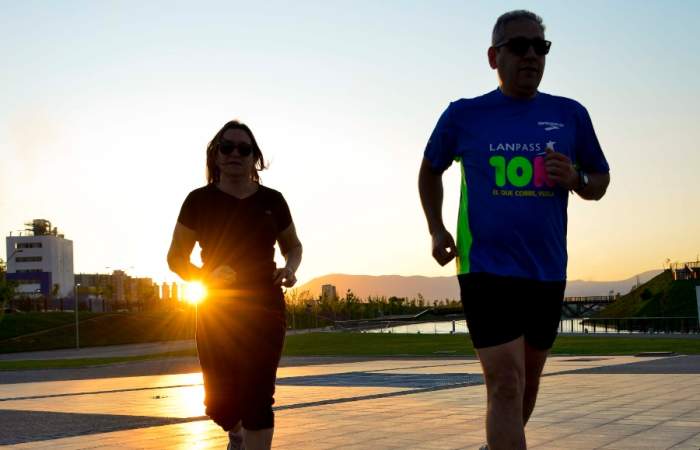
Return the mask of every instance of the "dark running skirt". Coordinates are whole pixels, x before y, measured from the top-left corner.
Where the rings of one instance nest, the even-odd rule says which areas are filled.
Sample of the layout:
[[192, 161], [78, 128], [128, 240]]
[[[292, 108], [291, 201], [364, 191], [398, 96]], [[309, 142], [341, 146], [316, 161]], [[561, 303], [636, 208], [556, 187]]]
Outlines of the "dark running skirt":
[[274, 427], [273, 410], [276, 373], [280, 359], [285, 335], [286, 323], [282, 293], [279, 289], [263, 296], [257, 295], [245, 298], [207, 298], [198, 308], [196, 338], [198, 354], [204, 380], [206, 415], [228, 432], [240, 421], [246, 430], [259, 430]]

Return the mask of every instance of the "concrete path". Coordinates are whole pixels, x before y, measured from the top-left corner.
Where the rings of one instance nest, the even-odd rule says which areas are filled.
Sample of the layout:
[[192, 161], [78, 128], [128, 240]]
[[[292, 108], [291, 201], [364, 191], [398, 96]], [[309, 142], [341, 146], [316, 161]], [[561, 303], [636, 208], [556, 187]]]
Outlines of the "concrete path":
[[[277, 426], [273, 448], [285, 449], [475, 449], [485, 441], [484, 420], [485, 393], [478, 361], [468, 358], [375, 358], [371, 359], [313, 358], [304, 360], [286, 359], [279, 371], [275, 408]], [[227, 435], [203, 415], [201, 375], [196, 369], [188, 373], [145, 375], [141, 373], [132, 370], [128, 376], [119, 376], [117, 369], [110, 378], [103, 367], [84, 369], [85, 380], [22, 381], [22, 372], [0, 372], [0, 444], [15, 448], [169, 448], [226, 449]], [[547, 364], [537, 407], [526, 431], [529, 449], [700, 449], [700, 356], [680, 356], [667, 358], [605, 357], [553, 357]], [[163, 360], [148, 362], [153, 365], [162, 364]], [[14, 382], [4, 381], [12, 374]]]
[[[93, 347], [74, 349], [76, 348], [42, 351], [7, 353], [0, 353], [0, 361], [39, 360], [96, 358], [123, 357], [164, 353], [193, 349], [195, 348], [195, 343], [193, 339], [190, 340], [168, 341], [138, 344], [117, 345]], [[322, 328], [295, 330], [287, 330], [286, 335], [293, 335], [329, 331], [329, 327]]]
[[154, 354], [186, 350], [195, 348], [194, 340], [181, 340], [139, 344], [120, 345], [92, 347], [77, 349], [66, 349], [30, 352], [6, 353], [0, 354], [0, 361], [39, 360], [70, 359], [122, 357]]

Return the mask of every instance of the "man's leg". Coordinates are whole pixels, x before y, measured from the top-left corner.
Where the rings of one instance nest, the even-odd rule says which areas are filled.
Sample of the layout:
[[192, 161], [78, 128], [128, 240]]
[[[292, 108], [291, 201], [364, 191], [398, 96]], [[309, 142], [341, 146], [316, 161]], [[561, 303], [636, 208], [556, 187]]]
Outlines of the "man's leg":
[[523, 419], [524, 415], [523, 404], [526, 380], [525, 357], [525, 344], [523, 336], [504, 344], [476, 349], [483, 369], [487, 392], [487, 411], [486, 424], [488, 448], [492, 450], [509, 449], [526, 449]]
[[562, 305], [566, 283], [562, 282], [534, 282], [525, 290], [532, 305], [524, 311], [526, 327], [524, 334], [525, 342], [525, 369], [526, 373], [525, 388], [523, 403], [523, 423], [527, 423], [534, 409], [538, 392], [542, 371], [551, 348], [556, 338], [560, 320]]
[[527, 423], [534, 409], [538, 392], [540, 377], [549, 352], [549, 350], [541, 350], [532, 346], [525, 341], [525, 387], [523, 401], [523, 425]]

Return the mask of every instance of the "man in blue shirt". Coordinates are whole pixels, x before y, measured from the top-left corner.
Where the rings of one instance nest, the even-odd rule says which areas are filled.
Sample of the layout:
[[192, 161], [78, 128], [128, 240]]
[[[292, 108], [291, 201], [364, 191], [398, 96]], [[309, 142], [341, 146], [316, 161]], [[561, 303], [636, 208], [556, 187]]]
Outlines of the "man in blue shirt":
[[[470, 334], [483, 368], [488, 398], [486, 423], [488, 448], [526, 448], [524, 427], [534, 408], [542, 369], [557, 333], [566, 280], [567, 253], [566, 248], [567, 207], [570, 190], [587, 200], [598, 200], [604, 195], [609, 183], [609, 169], [586, 109], [574, 100], [538, 92], [551, 42], [545, 40], [542, 18], [528, 11], [517, 10], [502, 15], [495, 24], [488, 56], [490, 66], [498, 72], [499, 88], [479, 97], [452, 102], [441, 116], [427, 144], [419, 176], [419, 191], [432, 240], [433, 257], [443, 266], [456, 257], [462, 302]], [[442, 222], [442, 174], [454, 160], [459, 161], [462, 173], [461, 194], [456, 244]]]

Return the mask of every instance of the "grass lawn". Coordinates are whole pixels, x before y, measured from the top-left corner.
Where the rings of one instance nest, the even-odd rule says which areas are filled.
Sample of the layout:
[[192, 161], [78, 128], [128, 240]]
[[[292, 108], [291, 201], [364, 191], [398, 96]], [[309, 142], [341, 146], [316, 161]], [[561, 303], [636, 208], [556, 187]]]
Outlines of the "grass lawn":
[[[191, 339], [195, 332], [194, 313], [191, 309], [182, 311], [161, 311], [134, 313], [121, 313], [81, 314], [79, 327], [81, 347], [87, 347]], [[5, 331], [4, 338], [0, 338], [0, 353], [6, 353], [71, 348], [75, 346], [74, 316], [70, 313], [33, 313], [31, 314], [6, 314], [0, 324], [0, 328]], [[42, 330], [41, 326], [46, 330], [42, 333], [37, 332]]]
[[[310, 333], [287, 337], [283, 355], [288, 356], [470, 356], [476, 355], [467, 335], [422, 335], [339, 333]], [[603, 336], [559, 336], [552, 351], [552, 355], [629, 355], [642, 352], [659, 351], [671, 351], [680, 354], [700, 354], [700, 338], [691, 338]], [[196, 356], [196, 351], [185, 351], [128, 357], [34, 361], [0, 361], [0, 370], [19, 370], [80, 367], [179, 356]]]
[[[0, 317], [0, 341], [23, 335], [42, 331], [63, 326], [69, 326], [75, 323], [75, 316], [73, 312], [57, 312], [53, 313], [35, 312], [21, 313], [5, 314]], [[79, 315], [79, 320], [86, 320], [98, 316], [98, 313], [82, 312]]]
[[[349, 333], [313, 333], [287, 337], [284, 354], [291, 356], [326, 355], [360, 356], [401, 355], [433, 356], [442, 354], [453, 355], [476, 356], [471, 341], [467, 335], [456, 335]], [[613, 336], [573, 336], [559, 335], [551, 354], [572, 355], [624, 355], [652, 351], [673, 351], [680, 354], [700, 354], [700, 338], [635, 337]]]

